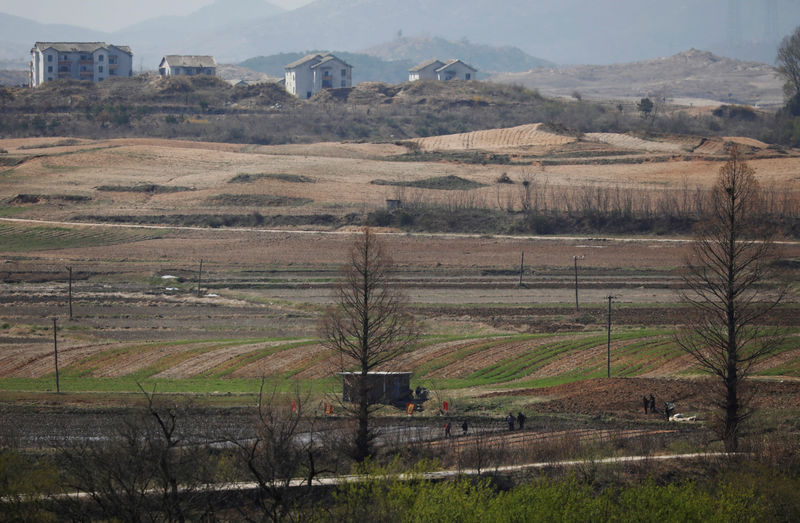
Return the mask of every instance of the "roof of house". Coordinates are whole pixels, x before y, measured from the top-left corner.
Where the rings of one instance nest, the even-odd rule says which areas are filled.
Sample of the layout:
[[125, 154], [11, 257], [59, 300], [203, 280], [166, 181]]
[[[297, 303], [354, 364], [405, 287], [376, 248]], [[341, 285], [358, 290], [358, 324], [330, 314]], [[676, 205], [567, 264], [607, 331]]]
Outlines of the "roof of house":
[[317, 60], [321, 59], [324, 55], [317, 53], [312, 53], [305, 56], [299, 59], [284, 66], [287, 69], [294, 68], [313, 60]]
[[42, 51], [51, 48], [59, 52], [83, 52], [92, 53], [98, 49], [114, 47], [126, 53], [131, 55], [133, 54], [129, 46], [111, 45], [107, 44], [104, 42], [36, 42], [34, 48]]
[[310, 66], [313, 68], [325, 63], [336, 60], [348, 67], [353, 67], [349, 64], [348, 64], [331, 53], [313, 53], [305, 56], [298, 60], [284, 66], [285, 69], [292, 69], [310, 62], [315, 62]]
[[213, 56], [203, 55], [165, 55], [162, 59], [161, 65], [163, 65], [165, 61], [172, 67], [193, 67], [212, 68], [218, 66]]
[[440, 64], [436, 67], [440, 67], [444, 65], [444, 63], [437, 59], [430, 59], [419, 64], [409, 70], [409, 72], [416, 72], [431, 66], [431, 65]]
[[347, 67], [353, 67], [349, 64], [348, 64], [334, 55], [326, 55], [317, 63], [311, 66], [312, 69], [332, 61], [337, 61], [341, 63]]
[[444, 65], [435, 71], [439, 72], [443, 71], [449, 68], [458, 63], [459, 63], [473, 71], [477, 73], [477, 69], [467, 64], [459, 59], [452, 59], [447, 61]]

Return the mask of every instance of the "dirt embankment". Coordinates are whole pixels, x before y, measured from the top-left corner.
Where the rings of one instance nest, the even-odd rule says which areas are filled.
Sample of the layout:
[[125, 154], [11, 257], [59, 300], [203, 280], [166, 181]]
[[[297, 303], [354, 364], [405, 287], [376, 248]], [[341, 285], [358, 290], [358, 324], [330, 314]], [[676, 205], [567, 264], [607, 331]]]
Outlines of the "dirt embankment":
[[[664, 412], [664, 402], [671, 401], [675, 403], [676, 412], [706, 415], [718, 407], [722, 391], [718, 381], [709, 379], [599, 378], [550, 387], [491, 393], [485, 396], [497, 396], [508, 395], [537, 397], [546, 400], [529, 404], [531, 411], [550, 412], [567, 412], [585, 414], [607, 414], [625, 416], [637, 416], [643, 413], [642, 396], [654, 395], [659, 415]], [[749, 398], [751, 407], [764, 408], [800, 408], [800, 381], [748, 381], [742, 388], [743, 398]]]

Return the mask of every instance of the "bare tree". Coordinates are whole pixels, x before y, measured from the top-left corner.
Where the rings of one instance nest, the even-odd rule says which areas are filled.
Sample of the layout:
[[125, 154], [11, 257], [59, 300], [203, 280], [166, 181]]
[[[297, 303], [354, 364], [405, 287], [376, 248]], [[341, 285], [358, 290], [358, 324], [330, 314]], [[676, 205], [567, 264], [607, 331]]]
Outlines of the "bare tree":
[[334, 292], [336, 304], [327, 310], [319, 324], [324, 345], [342, 356], [342, 370], [355, 363], [360, 374], [354, 412], [357, 423], [353, 454], [356, 461], [362, 461], [371, 455], [374, 435], [370, 428], [370, 418], [374, 408], [366, 374], [408, 349], [416, 341], [417, 329], [412, 317], [404, 311], [404, 299], [402, 293], [389, 279], [393, 264], [383, 244], [368, 227], [353, 241], [348, 262], [342, 269], [341, 279]]
[[682, 294], [683, 300], [696, 310], [693, 320], [681, 329], [677, 336], [678, 345], [696, 359], [699, 365], [721, 380], [723, 386], [721, 436], [728, 452], [737, 451], [740, 425], [747, 415], [746, 402], [740, 386], [750, 374], [754, 363], [775, 349], [781, 338], [776, 329], [762, 325], [768, 315], [784, 297], [785, 288], [770, 294], [762, 288], [772, 277], [771, 264], [776, 255], [770, 233], [758, 225], [762, 204], [761, 193], [753, 171], [734, 147], [727, 162], [722, 168], [717, 181], [712, 190], [709, 215], [698, 227], [683, 279], [686, 290]]
[[778, 64], [778, 72], [785, 78], [786, 82], [784, 88], [785, 94], [790, 98], [800, 93], [800, 26], [791, 35], [784, 37], [778, 49], [776, 60]]
[[[286, 520], [290, 512], [298, 513], [313, 497], [312, 482], [320, 472], [330, 472], [322, 469], [319, 463], [324, 448], [311, 418], [304, 418], [305, 407], [309, 404], [308, 397], [296, 391], [294, 395], [278, 394], [275, 387], [268, 394], [265, 390], [265, 380], [262, 379], [257, 406], [254, 437], [243, 440], [236, 438], [230, 440], [237, 446], [239, 458], [258, 485], [256, 502], [264, 519], [274, 521]], [[298, 477], [305, 479], [302, 486], [293, 484]]]
[[58, 455], [66, 474], [65, 484], [70, 490], [85, 493], [87, 502], [72, 496], [61, 498], [62, 510], [80, 520], [87, 510], [105, 519], [129, 521], [179, 521], [209, 519], [213, 518], [213, 511], [203, 490], [213, 481], [215, 461], [208, 448], [178, 429], [188, 420], [187, 408], [168, 404], [140, 388], [146, 399], [146, 406], [121, 420], [116, 437], [62, 444]]

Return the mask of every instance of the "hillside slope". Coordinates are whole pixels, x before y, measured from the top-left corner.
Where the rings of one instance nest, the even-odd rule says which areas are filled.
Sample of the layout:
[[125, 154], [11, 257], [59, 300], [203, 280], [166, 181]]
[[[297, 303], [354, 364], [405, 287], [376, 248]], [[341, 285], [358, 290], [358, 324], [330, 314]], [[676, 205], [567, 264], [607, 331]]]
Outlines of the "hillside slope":
[[547, 95], [568, 97], [577, 91], [584, 97], [595, 99], [636, 99], [647, 96], [663, 96], [674, 99], [693, 99], [699, 102], [733, 103], [767, 107], [777, 107], [783, 104], [782, 81], [771, 66], [762, 63], [741, 61], [718, 56], [710, 52], [691, 49], [668, 57], [636, 62], [608, 65], [584, 65], [558, 69], [550, 68], [533, 69], [523, 73], [506, 73], [495, 75], [491, 80], [504, 83], [521, 84]]

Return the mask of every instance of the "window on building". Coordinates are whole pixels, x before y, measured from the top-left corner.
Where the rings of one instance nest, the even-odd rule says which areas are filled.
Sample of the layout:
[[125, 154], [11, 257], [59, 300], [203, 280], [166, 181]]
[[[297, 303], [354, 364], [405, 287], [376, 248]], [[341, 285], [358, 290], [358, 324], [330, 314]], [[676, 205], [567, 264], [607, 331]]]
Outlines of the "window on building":
[[346, 77], [347, 75], [347, 70], [345, 69], [341, 69], [341, 75], [342, 77]]
[[109, 55], [109, 61], [108, 59], [109, 64], [116, 64], [117, 62], [117, 56], [115, 55]]
[[89, 56], [87, 55], [84, 54], [80, 55], [80, 60], [89, 60]]
[[48, 77], [48, 80], [46, 81], [51, 81], [54, 79], [52, 77]]
[[69, 72], [69, 70], [70, 70], [68, 66], [60, 66], [59, 68], [59, 72]]
[[53, 66], [48, 66], [48, 72], [51, 73], [53, 72]]
[[472, 79], [471, 78], [471, 74], [470, 73], [466, 73], [465, 75], [465, 79], [468, 80]]
[[104, 55], [99, 55], [98, 57], [98, 61], [103, 62], [104, 60]]
[[312, 96], [312, 92], [311, 91], [307, 91], [307, 93], [306, 98], [310, 98]]
[[98, 72], [103, 74], [104, 70], [103, 66], [99, 66], [98, 68]]
[[51, 62], [53, 61], [53, 55], [49, 55], [47, 56], [48, 60], [46, 61]]
[[346, 87], [346, 79], [342, 79], [341, 82], [341, 87]]

